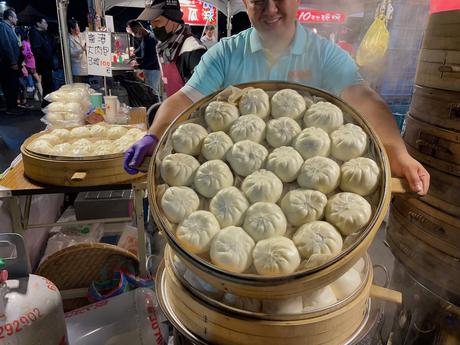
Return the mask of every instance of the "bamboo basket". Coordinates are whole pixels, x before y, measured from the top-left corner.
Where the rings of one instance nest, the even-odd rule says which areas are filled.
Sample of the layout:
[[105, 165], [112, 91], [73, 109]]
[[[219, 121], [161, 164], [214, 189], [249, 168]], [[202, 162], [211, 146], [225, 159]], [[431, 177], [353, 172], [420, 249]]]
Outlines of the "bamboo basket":
[[455, 92], [424, 87], [415, 85], [409, 112], [410, 115], [414, 118], [435, 126], [450, 130], [460, 131], [460, 92]]
[[413, 235], [427, 244], [447, 254], [456, 258], [460, 258], [460, 220], [434, 208], [416, 199], [407, 199], [399, 197], [395, 197], [391, 211], [398, 222]]
[[[95, 186], [127, 182], [134, 179], [133, 176], [126, 173], [123, 167], [123, 161], [124, 157], [123, 153], [100, 156], [76, 157], [61, 157], [34, 153], [26, 148], [29, 144], [43, 134], [43, 132], [32, 135], [21, 146], [21, 151], [24, 168], [24, 174], [29, 178], [37, 182], [49, 185], [81, 187]], [[139, 178], [139, 175], [134, 178]]]
[[339, 106], [349, 116], [348, 120], [361, 126], [370, 138], [370, 144], [375, 159], [381, 170], [380, 187], [372, 219], [367, 226], [359, 235], [353, 243], [340, 254], [327, 263], [313, 269], [299, 271], [289, 275], [279, 276], [263, 276], [252, 274], [241, 274], [231, 273], [220, 269], [204, 259], [190, 253], [182, 247], [176, 240], [171, 225], [163, 213], [159, 202], [161, 193], [159, 187], [162, 183], [159, 171], [159, 165], [169, 137], [175, 128], [181, 123], [187, 120], [198, 111], [202, 112], [204, 108], [219, 92], [213, 94], [201, 100], [193, 105], [176, 118], [161, 138], [154, 154], [156, 158], [150, 162], [148, 183], [149, 201], [153, 216], [158, 227], [163, 232], [171, 248], [181, 257], [188, 268], [211, 285], [220, 287], [224, 290], [240, 296], [259, 298], [283, 299], [298, 295], [302, 292], [315, 290], [330, 283], [338, 278], [354, 265], [358, 259], [364, 255], [381, 224], [389, 207], [391, 192], [406, 192], [401, 180], [390, 178], [389, 164], [382, 144], [372, 128], [367, 123], [355, 110], [338, 98], [321, 90], [298, 84], [283, 82], [256, 82], [237, 85], [238, 88], [253, 87], [261, 88], [267, 91], [275, 91], [286, 88], [294, 89], [302, 94], [307, 94], [322, 98]]

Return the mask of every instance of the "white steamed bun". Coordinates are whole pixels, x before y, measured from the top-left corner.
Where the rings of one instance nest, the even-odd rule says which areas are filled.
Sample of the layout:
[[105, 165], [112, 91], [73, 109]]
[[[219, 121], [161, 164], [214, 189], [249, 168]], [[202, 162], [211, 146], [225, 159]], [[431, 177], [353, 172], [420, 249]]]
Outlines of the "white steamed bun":
[[194, 190], [188, 187], [182, 186], [174, 186], [167, 189], [163, 195], [161, 199], [161, 206], [168, 220], [173, 223], [179, 223], [199, 208], [200, 201], [198, 196]]
[[240, 296], [237, 296], [233, 294], [229, 293], [225, 293], [223, 297], [223, 303], [229, 306], [233, 307], [237, 309], [255, 312], [260, 312], [261, 310], [261, 301], [257, 299]]
[[300, 257], [297, 249], [292, 241], [286, 237], [278, 236], [265, 239], [258, 242], [254, 248], [253, 253], [252, 252], [254, 266], [257, 272], [262, 275], [280, 275], [293, 273], [298, 267], [300, 263]]
[[300, 170], [297, 180], [298, 184], [304, 188], [317, 190], [325, 194], [327, 194], [335, 190], [338, 186], [340, 182], [340, 166], [334, 161], [325, 157], [313, 157], [305, 161]]
[[90, 137], [91, 135], [91, 133], [88, 127], [82, 126], [80, 127], [76, 127], [71, 129], [70, 132], [70, 136], [73, 138], [77, 139]]
[[194, 185], [196, 190], [203, 196], [207, 198], [211, 198], [220, 190], [224, 188], [232, 186], [234, 180], [233, 175], [229, 167], [223, 161], [219, 160], [212, 160], [204, 163], [198, 168], [195, 174], [194, 181]]
[[377, 189], [379, 182], [380, 170], [376, 163], [372, 159], [360, 157], [344, 163], [341, 167], [341, 178], [340, 189], [344, 191], [351, 192], [364, 196], [371, 194]]
[[53, 145], [56, 145], [62, 143], [63, 140], [60, 137], [50, 133], [47, 133], [42, 135], [38, 138], [41, 140], [45, 140], [49, 142]]
[[250, 140], [259, 143], [265, 138], [266, 125], [265, 121], [255, 115], [249, 114], [251, 115], [244, 115], [238, 118], [231, 126], [229, 130], [229, 134], [232, 139], [234, 143], [245, 140]]
[[55, 145], [53, 149], [52, 154], [58, 156], [69, 156], [72, 150], [72, 145], [69, 143], [60, 143], [62, 144]]
[[314, 221], [303, 225], [296, 231], [293, 237], [293, 241], [302, 257], [307, 259], [316, 254], [324, 254], [334, 256], [342, 251], [343, 241], [341, 235], [332, 225], [327, 222], [321, 221]]
[[361, 283], [361, 277], [359, 273], [354, 269], [352, 268], [346, 272], [339, 278], [330, 285], [335, 294], [337, 299], [341, 300], [353, 294], [357, 290]]
[[120, 126], [112, 126], [107, 130], [106, 134], [107, 138], [112, 139], [118, 139], [125, 135], [126, 134], [128, 130], [126, 127]]
[[286, 218], [279, 206], [273, 203], [262, 202], [258, 202], [249, 207], [246, 213], [243, 225], [244, 229], [256, 242], [265, 239], [284, 235], [287, 228], [287, 223]]
[[298, 314], [302, 313], [303, 307], [303, 303], [302, 296], [291, 297], [291, 298], [275, 300], [262, 300], [262, 311], [267, 314], [274, 315]]
[[296, 180], [301, 167], [304, 161], [301, 156], [296, 150], [291, 147], [286, 146], [282, 146], [272, 151], [268, 156], [266, 164], [266, 169], [271, 171], [282, 181], [287, 183], [292, 182]]
[[191, 123], [186, 123], [181, 125], [176, 129], [172, 135], [172, 142], [173, 148], [176, 152], [188, 154], [193, 156], [197, 155], [201, 152], [202, 144], [208, 133], [205, 128], [197, 124]]
[[241, 189], [245, 195], [251, 203], [262, 202], [267, 202], [276, 203], [281, 196], [283, 189], [283, 184], [277, 176], [271, 172], [267, 170], [263, 169], [256, 171], [246, 177], [241, 185]]
[[[72, 143], [72, 154], [78, 156], [85, 156], [92, 155], [93, 151], [93, 143], [87, 139], [83, 138], [76, 141]], [[85, 127], [81, 127], [79, 128], [83, 128]]]
[[294, 120], [288, 117], [279, 117], [281, 118], [271, 120], [267, 123], [266, 134], [266, 139], [269, 144], [273, 147], [278, 147], [291, 145], [292, 142], [297, 135], [301, 132], [301, 128], [299, 124]]
[[226, 154], [228, 150], [232, 147], [233, 143], [230, 137], [225, 133], [221, 131], [216, 132], [212, 132], [204, 139], [201, 152], [204, 157], [208, 160], [216, 160], [214, 159], [224, 160]]
[[39, 140], [35, 140], [30, 144], [27, 147], [30, 151], [43, 154], [51, 154], [53, 151], [53, 145], [49, 142], [45, 140], [43, 140], [37, 139]]
[[338, 160], [347, 161], [354, 158], [361, 156], [365, 153], [367, 146], [367, 135], [362, 128], [358, 126], [351, 123], [347, 123], [331, 133], [330, 135], [331, 139], [331, 155]]
[[315, 127], [320, 128], [329, 133], [330, 133], [338, 128], [343, 125], [343, 114], [341, 109], [335, 105], [329, 102], [320, 101], [310, 106], [310, 107], [305, 113], [303, 120], [306, 127]]
[[189, 186], [193, 184], [194, 176], [196, 171], [200, 165], [198, 161], [192, 156], [180, 153], [167, 155], [162, 161], [160, 169], [160, 173], [162, 178], [168, 185], [173, 186]]
[[217, 101], [212, 101], [206, 108], [204, 117], [207, 124], [212, 131], [227, 131], [230, 127], [233, 122], [239, 117], [239, 113], [237, 107], [229, 103], [225, 102]]
[[89, 129], [92, 137], [94, 137], [102, 139], [106, 138], [107, 134], [108, 128], [107, 126], [99, 125], [96, 124], [96, 125], [91, 126]]
[[244, 195], [238, 188], [231, 186], [218, 191], [216, 194], [211, 200], [209, 207], [210, 212], [214, 214], [216, 218], [222, 227], [235, 226], [240, 226], [243, 222], [246, 210], [249, 206], [249, 203]]
[[325, 131], [320, 128], [312, 127], [303, 130], [297, 137], [293, 142], [293, 146], [301, 155], [304, 159], [308, 159], [317, 156], [322, 156], [327, 157], [330, 153], [330, 148], [331, 144], [329, 136]]
[[196, 211], [192, 213], [179, 224], [176, 230], [176, 237], [179, 243], [193, 254], [206, 254], [209, 250], [212, 238], [220, 231], [220, 226], [213, 214], [207, 211]]
[[70, 138], [70, 131], [64, 128], [59, 128], [52, 130], [51, 133], [49, 133], [60, 138], [62, 142], [67, 142]]
[[303, 97], [297, 91], [290, 89], [284, 89], [275, 93], [272, 98], [271, 101], [272, 116], [275, 118], [285, 117], [289, 117], [295, 120], [299, 119], [305, 111], [306, 107], [306, 103]]
[[281, 201], [281, 207], [288, 220], [289, 223], [295, 226], [299, 226], [308, 222], [311, 222], [322, 218], [327, 201], [327, 197], [322, 193], [318, 191], [301, 189], [297, 189], [289, 192], [285, 195]]
[[264, 90], [257, 88], [253, 88], [248, 90], [244, 93], [240, 99], [239, 104], [239, 108], [241, 115], [254, 114], [262, 119], [266, 119], [270, 113], [270, 103], [268, 94]]
[[244, 177], [261, 168], [265, 162], [266, 158], [268, 154], [268, 150], [264, 146], [249, 140], [244, 140], [234, 144], [226, 154], [226, 158], [229, 163], [234, 171], [239, 175]]
[[330, 285], [310, 293], [304, 294], [303, 297], [303, 312], [311, 312], [320, 309], [326, 308], [332, 305], [338, 301]]

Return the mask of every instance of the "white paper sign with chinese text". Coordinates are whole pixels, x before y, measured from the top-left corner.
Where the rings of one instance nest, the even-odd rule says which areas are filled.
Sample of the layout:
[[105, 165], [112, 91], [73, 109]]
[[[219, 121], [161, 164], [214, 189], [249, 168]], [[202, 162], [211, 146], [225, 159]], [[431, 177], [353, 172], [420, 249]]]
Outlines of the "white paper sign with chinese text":
[[88, 74], [91, 75], [105, 76], [110, 77], [112, 76], [111, 59], [111, 34], [106, 32], [87, 32], [87, 47], [88, 69]]

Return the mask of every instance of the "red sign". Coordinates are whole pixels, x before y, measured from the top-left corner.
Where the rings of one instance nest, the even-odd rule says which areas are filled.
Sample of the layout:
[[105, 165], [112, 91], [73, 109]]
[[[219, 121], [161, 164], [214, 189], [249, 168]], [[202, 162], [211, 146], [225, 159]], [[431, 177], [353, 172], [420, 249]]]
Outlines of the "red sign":
[[430, 3], [430, 13], [433, 13], [445, 11], [456, 10], [460, 9], [460, 0], [431, 0]]
[[329, 11], [325, 11], [310, 9], [304, 9], [300, 8], [297, 12], [297, 20], [301, 23], [344, 23], [346, 18], [346, 14], [341, 12]]
[[180, 0], [181, 9], [184, 14], [182, 18], [186, 24], [193, 25], [207, 25], [205, 24], [216, 25], [216, 8], [212, 5], [208, 3], [202, 1], [196, 0]]

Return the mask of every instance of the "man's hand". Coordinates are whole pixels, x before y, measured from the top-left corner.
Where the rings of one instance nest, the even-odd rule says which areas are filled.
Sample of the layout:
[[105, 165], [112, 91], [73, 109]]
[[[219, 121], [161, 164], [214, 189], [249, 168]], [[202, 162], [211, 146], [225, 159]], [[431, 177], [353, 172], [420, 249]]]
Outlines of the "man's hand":
[[131, 146], [126, 152], [124, 158], [124, 168], [127, 173], [134, 175], [139, 172], [138, 168], [144, 160], [146, 156], [152, 155], [155, 148], [159, 140], [154, 134], [148, 134]]

